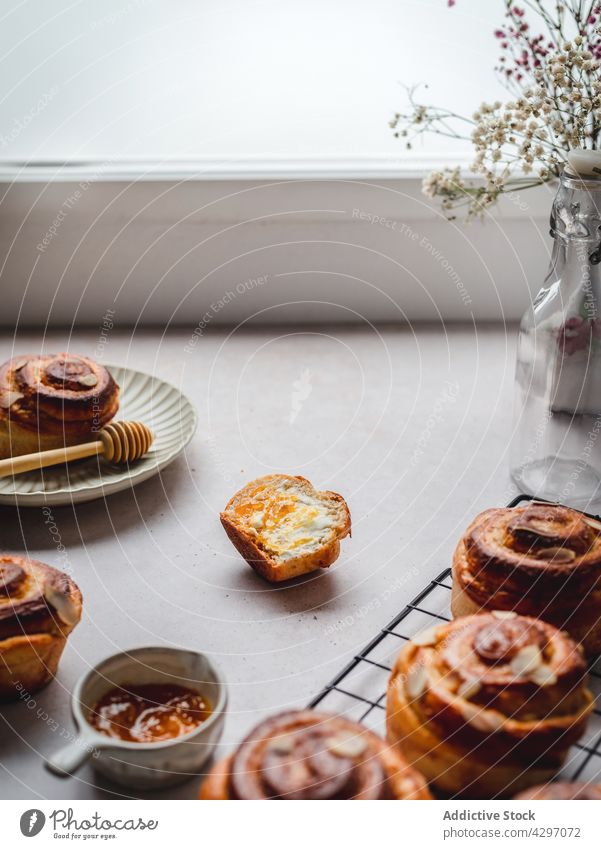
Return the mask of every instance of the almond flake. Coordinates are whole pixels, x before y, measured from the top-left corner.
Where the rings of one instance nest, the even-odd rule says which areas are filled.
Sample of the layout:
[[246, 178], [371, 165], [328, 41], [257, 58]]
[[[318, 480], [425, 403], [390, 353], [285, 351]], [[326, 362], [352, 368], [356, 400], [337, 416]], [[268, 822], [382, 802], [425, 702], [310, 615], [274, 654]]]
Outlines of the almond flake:
[[516, 677], [528, 677], [543, 664], [543, 658], [540, 650], [537, 646], [531, 645], [521, 648], [511, 660], [510, 667]]
[[348, 734], [350, 735], [338, 735], [327, 740], [327, 746], [330, 751], [339, 756], [354, 758], [360, 756], [367, 749], [367, 741], [359, 735]]
[[418, 665], [411, 669], [407, 676], [405, 687], [406, 692], [410, 699], [416, 699], [420, 698], [426, 688], [428, 681], [428, 673], [423, 665]]
[[96, 375], [92, 373], [89, 373], [78, 378], [78, 382], [84, 386], [89, 387], [93, 387], [97, 385], [98, 379]]
[[25, 398], [23, 394], [19, 392], [11, 390], [6, 390], [0, 393], [0, 407], [5, 409], [9, 409], [12, 405], [23, 398]]
[[557, 676], [549, 665], [543, 663], [538, 667], [529, 675], [529, 679], [540, 687], [551, 686], [557, 682]]
[[411, 796], [416, 792], [416, 788], [415, 784], [412, 780], [405, 778], [400, 782], [399, 787], [401, 793], [405, 796]]
[[535, 555], [537, 559], [544, 559], [551, 560], [557, 563], [566, 563], [571, 562], [577, 558], [575, 552], [569, 549], [560, 547], [550, 547], [548, 548], [540, 549]]
[[478, 692], [481, 688], [481, 683], [476, 678], [471, 680], [463, 681], [457, 689], [457, 695], [463, 699], [468, 700]]
[[510, 610], [494, 610], [490, 612], [492, 616], [499, 620], [503, 620], [512, 619], [517, 617], [517, 612]]
[[437, 640], [437, 633], [439, 626], [437, 625], [429, 628], [418, 634], [411, 639], [412, 643], [419, 646], [432, 646], [436, 644]]
[[556, 536], [554, 529], [547, 526], [550, 523], [534, 518], [530, 521], [524, 517], [524, 523], [514, 523], [511, 528], [512, 532], [518, 532], [527, 533], [534, 536], [551, 539]]
[[60, 620], [66, 625], [70, 627], [74, 627], [79, 622], [81, 614], [80, 608], [68, 594], [57, 590], [51, 586], [44, 587], [44, 597], [46, 601], [56, 612]]
[[474, 728], [485, 733], [490, 733], [496, 731], [501, 728], [505, 720], [504, 716], [496, 711], [483, 709], [468, 702], [464, 702], [459, 709], [465, 721]]
[[586, 516], [583, 516], [584, 521], [590, 526], [594, 529], [598, 531], [601, 531], [601, 523], [597, 520], [590, 518]]
[[290, 735], [281, 735], [269, 741], [267, 748], [271, 751], [273, 751], [279, 754], [288, 754], [292, 752], [294, 745], [294, 743]]

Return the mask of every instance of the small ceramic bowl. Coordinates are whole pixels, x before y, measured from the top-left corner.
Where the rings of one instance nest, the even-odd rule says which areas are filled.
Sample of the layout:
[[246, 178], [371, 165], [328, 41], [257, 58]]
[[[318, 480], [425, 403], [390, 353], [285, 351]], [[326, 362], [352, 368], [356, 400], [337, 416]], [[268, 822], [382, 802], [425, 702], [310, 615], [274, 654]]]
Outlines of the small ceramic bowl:
[[[164, 647], [147, 647], [117, 654], [106, 659], [80, 678], [72, 693], [72, 712], [78, 731], [77, 738], [46, 760], [46, 767], [61, 778], [70, 775], [89, 759], [93, 759], [94, 768], [113, 781], [138, 789], [152, 789], [179, 783], [198, 773], [211, 755], [222, 734], [227, 700], [226, 686], [220, 673], [204, 654], [194, 651]], [[89, 710], [114, 686], [150, 684], [170, 684], [197, 688], [211, 703], [213, 710], [209, 718], [189, 733], [172, 740], [150, 743], [135, 743], [112, 738], [96, 730], [88, 721]]]

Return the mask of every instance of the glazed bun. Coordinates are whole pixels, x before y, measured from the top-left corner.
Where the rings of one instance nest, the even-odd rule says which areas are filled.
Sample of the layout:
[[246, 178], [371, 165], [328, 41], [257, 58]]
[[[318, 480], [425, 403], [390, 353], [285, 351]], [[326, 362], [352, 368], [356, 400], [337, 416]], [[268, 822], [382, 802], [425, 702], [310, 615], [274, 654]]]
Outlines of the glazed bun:
[[40, 356], [33, 355], [16, 357], [0, 367], [0, 459], [87, 441], [116, 415], [119, 404], [119, 388], [106, 368], [83, 356], [62, 353], [54, 355]]
[[259, 725], [241, 744], [232, 756], [218, 763], [201, 786], [200, 798], [204, 800], [302, 799], [309, 800], [348, 799], [366, 800], [385, 799], [432, 799], [424, 778], [377, 736], [362, 726], [345, 718], [307, 710], [296, 710], [276, 715]]
[[63, 572], [41, 562], [15, 555], [3, 554], [0, 558], [0, 700], [16, 699], [22, 693], [32, 693], [39, 689], [55, 675], [68, 636], [80, 620], [82, 612], [82, 596], [76, 584]]
[[526, 506], [486, 510], [474, 519], [456, 548], [453, 564], [452, 612], [454, 616], [463, 616], [486, 610], [513, 610], [521, 614], [540, 618], [567, 632], [582, 646], [589, 657], [601, 653], [601, 524], [577, 511], [560, 505], [532, 502]]
[[433, 628], [410, 641], [401, 651], [390, 677], [387, 698], [387, 737], [428, 780], [446, 794], [482, 799], [512, 795], [525, 787], [551, 780], [565, 760], [569, 748], [583, 733], [593, 706], [592, 696], [585, 684], [586, 668], [581, 647], [548, 623], [502, 611], [466, 617]]

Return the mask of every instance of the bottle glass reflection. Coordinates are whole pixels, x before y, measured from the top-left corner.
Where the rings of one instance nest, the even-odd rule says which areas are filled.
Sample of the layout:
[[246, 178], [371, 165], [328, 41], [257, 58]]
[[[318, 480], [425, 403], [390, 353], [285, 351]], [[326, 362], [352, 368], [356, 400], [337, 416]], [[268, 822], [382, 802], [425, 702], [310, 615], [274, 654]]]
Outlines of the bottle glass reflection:
[[555, 240], [549, 270], [542, 288], [521, 321], [516, 372], [516, 417], [511, 456], [511, 474], [520, 490], [540, 497], [582, 507], [592, 504], [601, 498], [601, 326], [599, 311], [601, 289], [601, 179], [579, 179], [564, 170], [551, 212], [551, 232]]

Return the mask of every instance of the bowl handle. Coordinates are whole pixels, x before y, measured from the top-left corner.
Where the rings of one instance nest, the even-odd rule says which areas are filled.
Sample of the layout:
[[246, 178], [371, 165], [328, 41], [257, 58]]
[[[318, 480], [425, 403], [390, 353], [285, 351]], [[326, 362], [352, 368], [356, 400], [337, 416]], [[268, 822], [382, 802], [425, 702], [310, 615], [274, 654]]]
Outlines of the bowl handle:
[[73, 739], [73, 741], [47, 758], [46, 757], [45, 764], [46, 768], [58, 776], [63, 778], [67, 777], [78, 770], [83, 764], [99, 750], [86, 737], [79, 735]]

